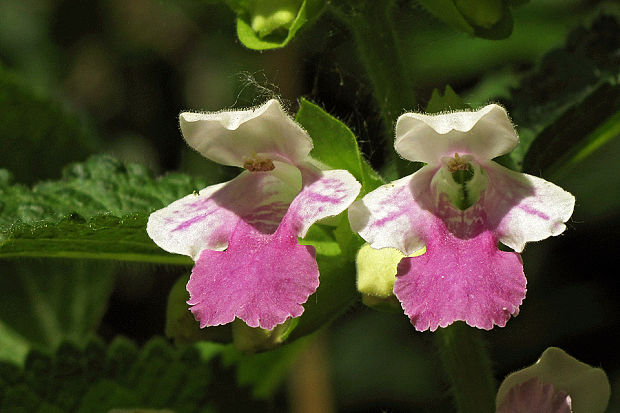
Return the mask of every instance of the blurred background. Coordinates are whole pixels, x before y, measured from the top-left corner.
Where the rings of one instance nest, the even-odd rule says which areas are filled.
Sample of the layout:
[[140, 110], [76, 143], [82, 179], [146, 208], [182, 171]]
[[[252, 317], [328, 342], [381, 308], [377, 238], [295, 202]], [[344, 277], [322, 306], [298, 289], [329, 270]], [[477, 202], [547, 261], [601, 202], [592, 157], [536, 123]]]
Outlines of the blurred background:
[[[364, 152], [376, 168], [381, 168], [386, 144], [369, 85], [356, 56], [350, 33], [327, 13], [283, 49], [259, 53], [245, 48], [236, 38], [234, 15], [224, 4], [193, 0], [90, 0], [1, 0], [0, 5], [0, 68], [3, 76], [35, 98], [57, 102], [58, 110], [77, 117], [68, 141], [29, 140], [36, 125], [46, 125], [33, 109], [23, 140], [15, 142], [0, 134], [0, 166], [13, 172], [15, 181], [29, 184], [60, 177], [62, 166], [95, 153], [108, 153], [127, 161], [146, 165], [157, 175], [174, 170], [205, 178], [210, 185], [236, 176], [237, 171], [210, 163], [185, 145], [178, 127], [178, 114], [185, 110], [214, 110], [255, 105], [277, 95], [294, 114], [299, 96], [309, 98], [346, 123], [357, 134]], [[618, 234], [620, 229], [620, 174], [616, 165], [620, 155], [620, 140], [615, 138], [576, 167], [553, 180], [576, 196], [578, 205], [564, 235], [528, 246], [523, 254], [529, 292], [518, 317], [486, 334], [499, 381], [508, 373], [533, 363], [548, 346], [557, 346], [586, 363], [604, 368], [616, 390], [620, 383], [619, 326]], [[323, 397], [335, 412], [391, 412], [446, 411], [452, 405], [430, 333], [417, 333], [402, 314], [380, 313], [358, 304], [321, 333], [318, 343], [300, 361], [288, 385], [277, 391], [274, 407], [302, 411], [299, 388], [306, 389], [315, 401]], [[185, 270], [124, 264], [26, 260], [0, 263], [1, 319], [35, 342], [51, 346], [70, 336], [79, 342], [92, 327], [107, 340], [122, 333], [139, 343], [164, 332], [166, 302], [171, 286]], [[504, 102], [551, 49], [563, 47], [570, 32], [580, 25], [587, 26], [603, 10], [618, 14], [616, 2], [573, 0], [531, 1], [514, 10], [514, 31], [507, 40], [496, 41], [473, 38], [440, 23], [413, 1], [400, 1], [397, 26], [420, 102], [426, 102], [434, 88], [442, 89], [448, 84], [474, 108], [490, 101]], [[105, 291], [99, 299], [110, 301], [105, 312], [87, 313], [84, 319], [34, 326], [23, 320], [34, 308], [19, 297], [36, 297], [53, 288], [54, 280], [69, 275], [79, 280], [84, 291]], [[313, 371], [326, 386], [314, 389], [301, 379]], [[620, 411], [618, 396], [613, 396], [610, 411]], [[0, 122], [10, 123], [10, 113], [0, 114]]]

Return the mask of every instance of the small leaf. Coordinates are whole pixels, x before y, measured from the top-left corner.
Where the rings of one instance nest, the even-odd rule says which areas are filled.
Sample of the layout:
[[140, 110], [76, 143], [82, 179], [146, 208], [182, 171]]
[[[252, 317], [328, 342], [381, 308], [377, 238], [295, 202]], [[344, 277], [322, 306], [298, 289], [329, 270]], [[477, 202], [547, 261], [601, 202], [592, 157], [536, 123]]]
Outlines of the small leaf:
[[453, 0], [456, 7], [467, 22], [473, 27], [475, 36], [487, 39], [498, 40], [507, 38], [511, 35], [513, 28], [513, 19], [507, 0]]
[[298, 324], [289, 337], [289, 341], [310, 334], [330, 322], [350, 308], [359, 298], [355, 283], [355, 253], [362, 244], [361, 238], [352, 232], [347, 219], [343, 219], [336, 229], [315, 225], [310, 230], [306, 238], [299, 242], [303, 244], [314, 245], [317, 250], [317, 261], [320, 273], [320, 283], [317, 290], [304, 305], [305, 310], [299, 320]]
[[363, 157], [359, 149], [355, 135], [346, 125], [335, 118], [313, 103], [302, 98], [299, 110], [295, 120], [305, 128], [313, 139], [314, 147], [311, 156], [332, 169], [347, 169], [362, 185], [365, 194], [383, 184], [381, 177], [374, 171]]
[[438, 89], [434, 89], [427, 105], [425, 111], [429, 113], [437, 113], [445, 111], [461, 110], [466, 109], [471, 109], [453, 89], [448, 85], [446, 85], [443, 96]]
[[[317, 251], [317, 261], [320, 273], [320, 284], [317, 290], [304, 305], [305, 309], [296, 327], [289, 337], [290, 341], [311, 333], [331, 321], [351, 307], [359, 298], [355, 283], [355, 254], [363, 242], [361, 238], [352, 232], [347, 219], [343, 217], [335, 229], [318, 225], [313, 226], [305, 239], [300, 243], [314, 246]], [[363, 186], [362, 195], [382, 185], [383, 181], [363, 157], [359, 149], [355, 136], [347, 126], [316, 105], [302, 98], [296, 119], [308, 132], [313, 139], [314, 148], [310, 155], [331, 169], [347, 169]]]
[[497, 40], [509, 37], [512, 32], [513, 26], [513, 18], [509, 7], [511, 2], [507, 0], [418, 0], [421, 5], [437, 18], [453, 28], [478, 37]]

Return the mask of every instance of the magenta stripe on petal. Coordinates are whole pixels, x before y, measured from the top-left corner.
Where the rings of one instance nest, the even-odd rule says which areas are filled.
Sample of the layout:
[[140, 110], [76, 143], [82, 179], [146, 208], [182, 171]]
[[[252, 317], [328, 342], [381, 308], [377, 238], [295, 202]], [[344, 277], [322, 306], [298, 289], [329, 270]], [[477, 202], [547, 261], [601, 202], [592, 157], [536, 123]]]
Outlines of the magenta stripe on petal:
[[225, 324], [233, 321], [236, 316], [252, 327], [259, 327], [270, 330], [292, 317], [297, 317], [305, 311], [302, 305], [317, 288], [319, 284], [319, 273], [313, 246], [299, 246], [296, 234], [292, 232], [290, 227], [282, 224], [274, 234], [264, 234], [241, 220], [235, 229], [226, 251], [204, 250], [195, 264], [190, 280], [187, 285], [190, 297], [191, 310], [201, 327]]
[[311, 225], [324, 218], [338, 215], [350, 206], [359, 193], [361, 186], [349, 172], [344, 170], [331, 170], [323, 171], [303, 169], [304, 183], [303, 188], [293, 201], [282, 221], [281, 227], [286, 226], [299, 236], [304, 237]]
[[458, 320], [464, 320], [468, 325], [490, 330], [494, 325], [504, 326], [511, 315], [517, 314], [526, 292], [526, 282], [520, 257], [517, 253], [498, 251], [496, 239], [490, 231], [483, 231], [470, 238], [464, 239], [458, 238], [448, 230], [441, 219], [436, 217], [431, 234], [427, 234], [426, 253], [418, 257], [404, 258], [399, 265], [394, 291], [401, 303], [404, 310], [417, 330], [422, 331], [429, 329], [433, 331], [440, 327], [444, 327]]

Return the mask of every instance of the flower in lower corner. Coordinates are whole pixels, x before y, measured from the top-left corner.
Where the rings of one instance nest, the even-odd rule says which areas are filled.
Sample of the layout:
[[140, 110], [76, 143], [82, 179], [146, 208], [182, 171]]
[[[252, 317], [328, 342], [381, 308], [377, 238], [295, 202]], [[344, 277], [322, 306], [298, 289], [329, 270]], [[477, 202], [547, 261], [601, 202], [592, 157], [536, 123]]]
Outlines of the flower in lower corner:
[[[495, 325], [504, 326], [511, 315], [516, 315], [526, 293], [526, 281], [520, 256], [526, 242], [539, 240], [562, 233], [574, 207], [574, 197], [557, 186], [537, 177], [512, 171], [490, 160], [512, 150], [518, 143], [518, 137], [506, 112], [502, 107], [493, 104], [476, 111], [435, 114], [405, 113], [397, 121], [395, 147], [400, 155], [409, 160], [425, 162], [425, 166], [413, 174], [380, 187], [354, 203], [349, 210], [350, 226], [375, 248], [393, 247], [407, 255], [426, 247], [426, 252], [420, 256], [403, 258], [398, 266], [394, 292], [417, 331], [434, 330], [460, 320], [478, 328], [490, 329]], [[499, 241], [516, 252], [507, 252], [497, 249]]]
[[607, 406], [610, 395], [610, 385], [606, 375], [602, 369], [592, 367], [574, 358], [559, 348], [551, 347], [544, 352], [539, 360], [533, 365], [508, 375], [501, 384], [496, 397], [497, 413], [603, 413]]
[[202, 327], [226, 324], [238, 317], [250, 326], [269, 330], [291, 318], [301, 315], [304, 309], [302, 305], [319, 286], [319, 272], [313, 247], [298, 245], [298, 237], [304, 237], [313, 222], [342, 213], [357, 197], [361, 186], [350, 173], [344, 170], [321, 170], [309, 155], [314, 144], [308, 134], [286, 114], [277, 100], [271, 100], [254, 109], [211, 113], [181, 113], [180, 118], [181, 131], [188, 144], [207, 158], [221, 164], [241, 167], [245, 169], [233, 180], [208, 187], [187, 196], [151, 214], [147, 226], [148, 235], [165, 251], [192, 256], [195, 262], [187, 288], [190, 294], [190, 309]]

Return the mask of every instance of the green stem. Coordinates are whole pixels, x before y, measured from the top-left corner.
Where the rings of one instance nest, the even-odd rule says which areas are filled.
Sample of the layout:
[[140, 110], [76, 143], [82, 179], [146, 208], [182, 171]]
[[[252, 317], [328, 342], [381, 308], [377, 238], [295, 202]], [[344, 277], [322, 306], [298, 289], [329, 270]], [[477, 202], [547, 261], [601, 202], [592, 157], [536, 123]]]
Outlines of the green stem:
[[472, 328], [461, 322], [458, 322], [446, 328], [437, 330], [436, 340], [442, 362], [452, 386], [452, 390], [459, 413], [493, 413], [495, 409], [495, 397], [496, 389], [490, 361], [481, 331]]
[[396, 154], [393, 148], [394, 125], [397, 117], [406, 111], [416, 109], [417, 103], [410, 76], [403, 61], [392, 17], [393, 0], [354, 0], [349, 3], [341, 0], [338, 5], [332, 4], [332, 9], [337, 17], [347, 25], [353, 36], [360, 60], [365, 69], [371, 84], [381, 117], [386, 137], [386, 142], [392, 157], [397, 163], [398, 172], [402, 174], [406, 173], [408, 169], [405, 162]]

